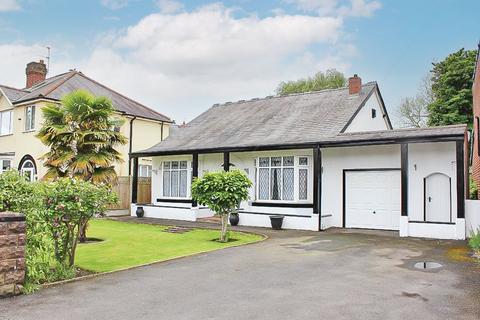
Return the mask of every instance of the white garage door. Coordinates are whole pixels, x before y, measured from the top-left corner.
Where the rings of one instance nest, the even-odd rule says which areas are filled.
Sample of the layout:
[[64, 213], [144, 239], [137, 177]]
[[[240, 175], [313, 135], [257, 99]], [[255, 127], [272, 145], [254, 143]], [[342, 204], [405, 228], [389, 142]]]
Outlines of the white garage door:
[[352, 228], [362, 228], [377, 229], [398, 230], [399, 226], [401, 202], [401, 172], [398, 170], [379, 171], [345, 171], [345, 182], [346, 186], [345, 191], [345, 226]]

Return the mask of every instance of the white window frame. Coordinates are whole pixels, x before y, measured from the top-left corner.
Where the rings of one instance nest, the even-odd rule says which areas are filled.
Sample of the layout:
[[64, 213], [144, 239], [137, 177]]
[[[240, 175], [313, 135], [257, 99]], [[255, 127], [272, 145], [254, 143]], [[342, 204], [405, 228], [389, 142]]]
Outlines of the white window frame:
[[[168, 199], [172, 199], [187, 200], [191, 199], [191, 168], [192, 162], [188, 160], [184, 159], [170, 159], [161, 162], [160, 189], [160, 198]], [[184, 197], [178, 196], [172, 197], [170, 191], [170, 196], [166, 196], [165, 197], [163, 188], [164, 184], [163, 182], [164, 180], [164, 175], [165, 171], [173, 172], [171, 167], [167, 171], [164, 166], [166, 162], [169, 162], [171, 166], [171, 163], [176, 161], [179, 162], [179, 169], [174, 169], [174, 170], [179, 172], [183, 170], [186, 170], [187, 174], [186, 196]], [[187, 164], [186, 169], [180, 169], [180, 162], [181, 162], [183, 161], [187, 162]], [[170, 186], [171, 188], [171, 184], [170, 182]], [[171, 180], [171, 175], [170, 178]], [[180, 181], [179, 184], [180, 186]]]
[[5, 161], [9, 161], [10, 163], [10, 165], [8, 169], [7, 170], [13, 169], [12, 168], [13, 159], [6, 158], [2, 158], [1, 160], [0, 158], [0, 174], [4, 172], [3, 168], [4, 164]]
[[[138, 168], [138, 177], [144, 177], [149, 178], [147, 177], [152, 177], [152, 165], [139, 165]], [[146, 175], [143, 174], [143, 170], [146, 170]]]
[[[13, 134], [13, 109], [9, 109], [9, 110], [0, 111], [0, 136], [4, 136]], [[3, 121], [2, 119], [7, 113], [10, 114], [10, 123], [9, 132], [2, 132], [2, 125]]]
[[[28, 132], [35, 131], [35, 122], [36, 110], [35, 105], [25, 106], [25, 132]], [[29, 112], [30, 109], [30, 114]]]
[[[255, 202], [262, 203], [305, 203], [309, 204], [313, 203], [313, 169], [312, 156], [306, 155], [298, 155], [280, 154], [278, 155], [268, 155], [260, 156], [255, 158]], [[290, 167], [283, 167], [283, 157], [288, 157], [293, 155], [294, 159], [294, 200], [272, 200], [260, 199], [259, 192], [260, 168], [292, 168]], [[307, 199], [299, 199], [299, 169], [307, 169]], [[267, 167], [260, 167], [260, 158], [266, 158], [266, 157], [270, 158], [275, 157], [282, 157], [282, 166], [278, 167], [272, 167], [271, 164]], [[300, 165], [299, 162], [300, 158], [307, 158], [307, 165]], [[269, 172], [269, 191], [270, 189], [271, 177]], [[282, 193], [283, 191], [283, 180], [282, 182]], [[283, 171], [281, 175], [283, 177]]]
[[[30, 172], [30, 182], [32, 182], [36, 181], [36, 174], [35, 163], [32, 161], [28, 159], [23, 162], [20, 170], [21, 174], [21, 175], [25, 175], [26, 172]], [[29, 163], [33, 166], [31, 167], [25, 168], [25, 166], [28, 162]]]

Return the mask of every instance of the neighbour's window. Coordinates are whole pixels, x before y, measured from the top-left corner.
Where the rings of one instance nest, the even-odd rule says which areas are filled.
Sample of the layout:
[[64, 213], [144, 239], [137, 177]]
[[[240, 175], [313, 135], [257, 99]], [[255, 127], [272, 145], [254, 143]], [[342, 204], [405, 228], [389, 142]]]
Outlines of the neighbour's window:
[[187, 175], [188, 177], [187, 161], [167, 161], [163, 163], [163, 175], [162, 179], [163, 183], [163, 196], [168, 197], [187, 198]]
[[7, 159], [0, 159], [0, 173], [4, 173], [2, 172], [9, 170], [11, 167], [11, 160]]
[[12, 132], [12, 112], [11, 110], [9, 111], [0, 112], [0, 135], [4, 135], [11, 134]]
[[25, 110], [25, 131], [31, 131], [35, 129], [35, 106], [27, 106]]
[[[276, 157], [262, 157], [258, 158], [257, 193], [257, 200], [274, 200], [283, 201], [308, 200], [308, 168], [309, 162], [308, 157], [280, 156]], [[295, 161], [298, 161], [297, 166]]]
[[138, 176], [141, 177], [151, 177], [152, 166], [150, 165], [139, 165], [138, 172]]

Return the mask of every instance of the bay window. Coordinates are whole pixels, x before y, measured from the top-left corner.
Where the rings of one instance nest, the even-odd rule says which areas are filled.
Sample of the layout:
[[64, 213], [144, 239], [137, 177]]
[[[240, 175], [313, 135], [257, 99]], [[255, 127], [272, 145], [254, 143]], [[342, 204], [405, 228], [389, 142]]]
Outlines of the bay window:
[[162, 175], [163, 197], [172, 198], [187, 198], [188, 180], [188, 161], [164, 161], [163, 166]]
[[11, 110], [7, 111], [0, 112], [0, 135], [3, 135], [12, 134], [12, 128], [13, 120], [12, 118], [13, 114]]
[[256, 188], [258, 201], [282, 201], [287, 202], [306, 201], [310, 200], [309, 191], [309, 157], [305, 156], [275, 156], [273, 157], [260, 157], [256, 160], [257, 166]]

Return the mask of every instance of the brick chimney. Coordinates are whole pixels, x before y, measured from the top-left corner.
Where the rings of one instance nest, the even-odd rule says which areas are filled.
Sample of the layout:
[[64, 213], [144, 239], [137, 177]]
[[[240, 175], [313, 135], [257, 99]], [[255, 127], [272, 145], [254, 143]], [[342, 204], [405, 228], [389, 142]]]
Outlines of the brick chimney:
[[38, 61], [40, 62], [31, 62], [27, 64], [26, 69], [26, 88], [29, 88], [40, 82], [44, 81], [46, 79], [47, 69], [46, 65], [43, 60]]
[[362, 85], [362, 82], [360, 76], [359, 78], [357, 74], [354, 74], [354, 76], [349, 78], [349, 94], [351, 94], [351, 95], [360, 93]]

